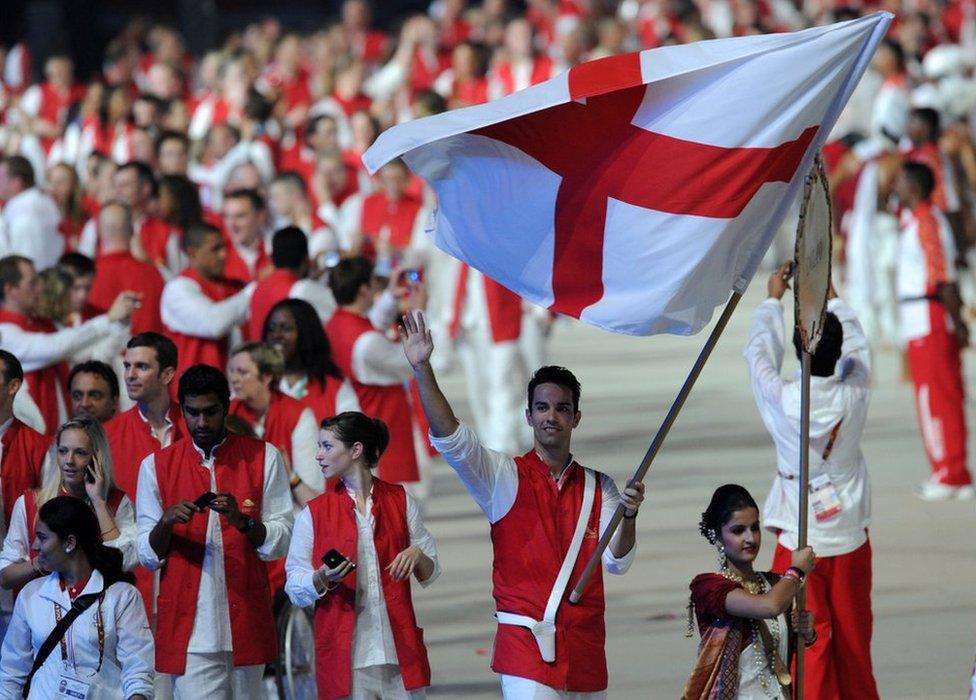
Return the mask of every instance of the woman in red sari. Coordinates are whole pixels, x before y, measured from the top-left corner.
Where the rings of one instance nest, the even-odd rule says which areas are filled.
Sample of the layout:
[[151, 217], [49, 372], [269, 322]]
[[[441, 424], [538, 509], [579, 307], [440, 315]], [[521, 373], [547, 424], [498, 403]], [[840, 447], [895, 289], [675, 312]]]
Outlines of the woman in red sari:
[[698, 659], [683, 694], [685, 700], [790, 700], [792, 684], [789, 670], [796, 637], [800, 637], [808, 647], [816, 640], [810, 613], [786, 615], [816, 559], [810, 547], [794, 551], [791, 566], [782, 577], [769, 572], [755, 572], [753, 566], [762, 544], [758, 507], [748, 491], [740, 486], [731, 484], [718, 487], [700, 521], [700, 532], [718, 549], [720, 572], [700, 574], [692, 580], [689, 607], [689, 637], [692, 630], [692, 610], [697, 618], [701, 639]]

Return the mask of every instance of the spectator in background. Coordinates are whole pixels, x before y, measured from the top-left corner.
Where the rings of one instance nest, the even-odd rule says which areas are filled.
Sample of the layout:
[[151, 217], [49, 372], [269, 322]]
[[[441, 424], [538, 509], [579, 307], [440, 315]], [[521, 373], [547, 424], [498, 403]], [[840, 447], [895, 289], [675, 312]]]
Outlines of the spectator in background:
[[54, 266], [65, 248], [64, 239], [59, 231], [61, 214], [55, 201], [36, 186], [34, 169], [26, 158], [16, 155], [0, 158], [0, 201], [4, 202], [0, 216], [0, 255], [20, 255], [32, 261], [39, 270]]
[[118, 410], [119, 396], [119, 382], [114, 370], [108, 365], [95, 359], [75, 365], [71, 370], [68, 381], [72, 418], [87, 417], [104, 424], [116, 415]]
[[228, 258], [224, 276], [244, 284], [261, 279], [271, 272], [272, 265], [266, 250], [266, 238], [267, 214], [264, 199], [254, 189], [237, 189], [226, 193], [223, 200], [222, 219], [227, 241]]

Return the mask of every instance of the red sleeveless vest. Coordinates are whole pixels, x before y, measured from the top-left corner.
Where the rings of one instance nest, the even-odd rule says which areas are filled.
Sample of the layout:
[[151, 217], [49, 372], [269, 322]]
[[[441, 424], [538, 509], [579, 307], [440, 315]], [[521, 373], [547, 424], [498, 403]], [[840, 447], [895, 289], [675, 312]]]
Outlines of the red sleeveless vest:
[[[266, 664], [277, 660], [277, 638], [266, 568], [246, 536], [221, 518], [222, 536], [234, 666]], [[193, 517], [189, 523], [174, 525], [170, 549], [161, 573], [156, 625], [156, 671], [181, 675], [185, 672], [187, 651], [193, 627], [201, 576], [208, 517]], [[229, 434], [216, 450], [215, 477], [218, 490], [234, 494], [243, 515], [260, 517], [263, 493], [265, 444], [261, 441]], [[189, 437], [155, 453], [155, 465], [163, 509], [182, 500], [193, 500], [210, 488], [209, 471], [200, 465], [201, 458]]]
[[275, 269], [272, 273], [259, 282], [256, 287], [250, 303], [250, 318], [247, 328], [247, 336], [249, 340], [261, 340], [264, 323], [266, 318], [275, 304], [289, 297], [292, 286], [299, 280], [291, 271], [284, 269]]
[[[487, 309], [492, 340], [496, 343], [518, 340], [521, 332], [522, 299], [517, 295], [486, 275], [482, 275], [484, 284], [485, 302]], [[449, 331], [450, 338], [457, 339], [461, 329], [461, 322], [468, 282], [469, 266], [461, 262], [456, 288]]]
[[318, 425], [324, 419], [337, 414], [337, 395], [343, 383], [343, 379], [326, 374], [324, 383], [312, 377], [308, 377], [306, 388], [306, 395], [298, 400], [305, 406], [312, 409]]
[[258, 255], [254, 264], [253, 273], [244, 259], [238, 252], [228, 233], [223, 228], [222, 223], [217, 220], [214, 224], [221, 223], [217, 226], [222, 230], [227, 250], [227, 260], [224, 272], [225, 278], [239, 282], [244, 285], [260, 278], [261, 271], [272, 264], [266, 252], [263, 243], [258, 246]]
[[[31, 397], [36, 404], [45, 423], [44, 435], [53, 436], [60, 425], [62, 413], [67, 416], [67, 408], [63, 403], [68, 394], [68, 380], [69, 369], [67, 363], [62, 361], [47, 366], [41, 369], [25, 373], [25, 382]], [[0, 310], [0, 323], [11, 323], [30, 333], [54, 333], [58, 330], [51, 322], [31, 319], [25, 316], [6, 310]], [[57, 389], [59, 385], [61, 389], [60, 398]]]
[[[516, 500], [511, 510], [490, 528], [494, 554], [493, 567], [493, 592], [497, 610], [525, 615], [541, 621], [551, 591], [574, 533], [582, 504], [585, 472], [575, 461], [568, 469], [562, 488], [558, 490], [547, 465], [531, 450], [516, 460], [519, 481]], [[543, 662], [534, 636], [527, 628], [506, 624], [498, 625], [492, 668], [495, 672], [527, 678], [554, 688], [574, 692], [598, 692], [607, 687], [602, 566], [596, 569], [578, 605], [569, 605], [567, 598], [593, 552], [599, 539], [602, 492], [598, 481], [587, 530], [568, 585], [556, 614], [556, 660], [552, 663]]]
[[0, 455], [0, 474], [3, 484], [3, 518], [8, 527], [16, 499], [22, 494], [40, 486], [42, 466], [50, 440], [14, 417], [12, 422], [2, 437], [2, 455]]
[[[229, 341], [227, 336], [217, 339], [204, 338], [183, 334], [167, 328], [168, 335], [177, 346], [179, 362], [177, 378], [189, 367], [197, 363], [207, 364], [224, 371], [228, 362]], [[208, 280], [191, 268], [187, 268], [180, 275], [196, 282], [207, 297], [216, 302], [224, 301], [242, 289], [240, 283], [224, 279], [214, 281]]]
[[139, 227], [138, 234], [141, 243], [152, 264], [166, 268], [168, 264], [167, 253], [167, 246], [170, 238], [173, 234], [173, 227], [163, 220], [152, 216], [147, 216]]
[[338, 309], [325, 327], [332, 348], [334, 359], [341, 372], [350, 380], [359, 400], [361, 409], [365, 414], [383, 420], [389, 430], [390, 442], [378, 465], [378, 475], [384, 480], [392, 482], [410, 482], [419, 480], [419, 470], [414, 449], [410, 408], [405, 388], [401, 384], [385, 386], [362, 384], [354, 374], [352, 365], [353, 349], [357, 340], [366, 332], [376, 332], [368, 319], [343, 309]]
[[[431, 674], [422, 631], [417, 625], [412, 605], [409, 579], [397, 582], [391, 578], [386, 568], [398, 554], [409, 546], [406, 494], [402, 486], [374, 479], [372, 491], [372, 514], [375, 522], [374, 539], [383, 592], [399, 666], [405, 688], [411, 690], [430, 685]], [[317, 601], [314, 622], [317, 688], [320, 700], [329, 700], [350, 695], [357, 574], [355, 570]], [[350, 557], [356, 557], [358, 534], [353, 504], [340, 480], [332, 480], [325, 493], [308, 503], [314, 533], [312, 561], [319, 562], [325, 553], [333, 548]]]
[[[292, 444], [292, 436], [301, 414], [306, 408], [302, 403], [278, 391], [272, 391], [271, 398], [264, 420], [264, 433], [263, 440], [270, 443], [288, 457], [289, 463], [293, 463]], [[253, 427], [257, 423], [258, 417], [255, 412], [238, 399], [233, 399], [230, 404], [229, 414], [239, 416], [246, 421]]]

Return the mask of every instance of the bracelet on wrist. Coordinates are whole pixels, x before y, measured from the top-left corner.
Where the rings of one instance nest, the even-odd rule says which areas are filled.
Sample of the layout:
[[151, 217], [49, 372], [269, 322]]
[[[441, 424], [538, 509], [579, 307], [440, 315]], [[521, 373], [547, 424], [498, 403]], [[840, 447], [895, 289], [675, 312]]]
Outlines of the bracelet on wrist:
[[625, 512], [623, 516], [623, 518], [628, 520], [632, 520], [636, 518], [639, 511], [635, 511], [632, 515], [627, 515], [625, 510]]
[[800, 581], [804, 580], [806, 575], [804, 571], [798, 567], [792, 566], [787, 569], [787, 572], [794, 572], [796, 576]]
[[302, 480], [298, 474], [294, 472], [292, 472], [289, 483], [291, 489], [295, 489], [298, 486], [303, 483]]

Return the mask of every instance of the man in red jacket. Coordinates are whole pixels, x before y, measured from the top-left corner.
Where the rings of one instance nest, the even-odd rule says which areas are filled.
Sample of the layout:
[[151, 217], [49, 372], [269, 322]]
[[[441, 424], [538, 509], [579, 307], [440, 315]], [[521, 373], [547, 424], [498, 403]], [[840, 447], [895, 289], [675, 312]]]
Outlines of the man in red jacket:
[[133, 233], [131, 211], [124, 205], [117, 203], [109, 203], [102, 208], [98, 217], [98, 234], [100, 245], [100, 253], [96, 260], [97, 273], [88, 299], [89, 304], [103, 313], [122, 289], [132, 289], [142, 294], [140, 306], [132, 315], [132, 333], [161, 332], [163, 328], [160, 316], [160, 301], [164, 285], [163, 277], [154, 265], [137, 260], [130, 252]]
[[265, 697], [261, 679], [265, 665], [278, 659], [277, 638], [265, 561], [285, 556], [292, 527], [292, 499], [280, 452], [267, 442], [228, 433], [224, 425], [230, 401], [228, 381], [218, 369], [204, 365], [193, 365], [179, 379], [178, 397], [189, 436], [149, 455], [141, 464], [137, 496], [139, 555], [144, 566], [161, 571], [156, 620], [156, 671], [171, 675], [176, 700], [233, 700]]
[[533, 430], [534, 448], [516, 459], [485, 448], [470, 428], [459, 422], [436, 381], [429, 359], [434, 345], [421, 313], [404, 316], [403, 346], [415, 376], [435, 447], [441, 452], [489, 519], [494, 552], [493, 587], [498, 625], [492, 669], [499, 673], [504, 697], [511, 700], [526, 698], [604, 698], [608, 682], [604, 643], [605, 638], [602, 570], [598, 567], [575, 607], [567, 602], [566, 593], [575, 585], [618, 505], [624, 505], [624, 520], [603, 554], [603, 564], [609, 573], [624, 574], [633, 560], [636, 540], [634, 518], [643, 499], [643, 483], [629, 484], [621, 495], [610, 477], [577, 464], [570, 451], [571, 434], [583, 417], [579, 409], [580, 384], [568, 369], [550, 366], [539, 369], [528, 384], [526, 418]]
[[[42, 469], [49, 440], [14, 417], [13, 408], [14, 398], [24, 381], [23, 369], [18, 359], [8, 351], [0, 349], [0, 500], [2, 507], [0, 514], [0, 538], [5, 536], [15, 500], [26, 490], [40, 487], [42, 479]], [[4, 636], [12, 610], [13, 601], [10, 592], [0, 590], [0, 640]]]

